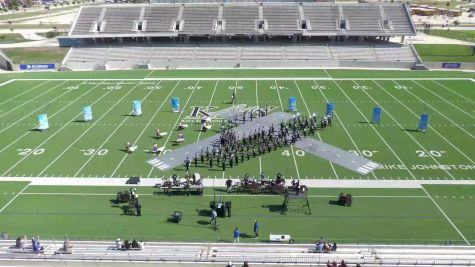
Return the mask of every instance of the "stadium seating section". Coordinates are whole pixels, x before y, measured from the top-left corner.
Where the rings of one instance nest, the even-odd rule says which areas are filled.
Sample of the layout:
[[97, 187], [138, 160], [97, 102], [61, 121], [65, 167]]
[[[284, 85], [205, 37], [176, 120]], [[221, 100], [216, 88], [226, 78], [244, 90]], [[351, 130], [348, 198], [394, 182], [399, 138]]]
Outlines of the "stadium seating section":
[[[224, 4], [208, 3], [200, 4], [161, 4], [141, 6], [137, 5], [88, 6], [82, 7], [69, 36], [111, 36], [111, 34], [120, 34], [126, 36], [160, 36], [224, 34], [229, 35], [286, 35], [299, 34], [305, 36], [391, 36], [414, 35], [414, 29], [405, 5], [401, 4], [339, 4], [317, 3], [228, 3]], [[340, 27], [340, 21], [345, 21], [346, 27]], [[143, 22], [143, 27], [136, 27], [137, 22]], [[96, 27], [98, 22], [104, 25], [100, 29]]]

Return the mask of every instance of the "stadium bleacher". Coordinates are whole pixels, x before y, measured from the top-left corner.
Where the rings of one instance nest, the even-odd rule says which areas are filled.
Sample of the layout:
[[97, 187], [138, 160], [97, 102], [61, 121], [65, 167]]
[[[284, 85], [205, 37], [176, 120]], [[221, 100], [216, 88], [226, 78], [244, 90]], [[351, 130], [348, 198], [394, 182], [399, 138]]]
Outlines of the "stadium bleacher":
[[[402, 37], [415, 34], [414, 27], [404, 4], [343, 4], [310, 2], [298, 3], [283, 3], [267, 2], [263, 3], [245, 2], [215, 3], [195, 3], [140, 5], [111, 5], [82, 7], [68, 36], [59, 38], [60, 45], [62, 40], [73, 39], [74, 46], [63, 61], [63, 68], [72, 70], [103, 69], [128, 69], [147, 65], [151, 68], [204, 67], [262, 67], [273, 62], [278, 66], [305, 67], [316, 67], [341, 65], [343, 61], [370, 67], [373, 62], [393, 62], [395, 67], [411, 67], [411, 63], [417, 62], [417, 57], [411, 47], [387, 42], [390, 37]], [[288, 61], [288, 65], [281, 62]]]
[[[173, 31], [177, 31], [181, 34], [202, 35], [216, 34], [217, 30], [215, 26], [216, 21], [222, 21], [224, 30], [227, 35], [238, 34], [251, 34], [284, 35], [299, 34], [303, 36], [332, 36], [336, 35], [353, 36], [388, 36], [411, 35], [415, 34], [414, 30], [405, 6], [401, 4], [384, 4], [380, 5], [368, 4], [349, 5], [321, 3], [270, 3], [257, 4], [253, 3], [227, 3], [223, 4], [211, 3], [203, 3], [199, 4], [167, 4], [140, 6], [141, 5], [128, 6], [122, 5], [82, 7], [69, 35], [71, 37], [88, 34], [94, 37], [111, 33], [122, 34], [129, 34], [129, 36], [144, 36], [144, 32], [137, 32], [134, 28], [134, 21], [146, 21], [146, 36], [169, 34]], [[106, 23], [105, 30], [98, 32], [93, 27], [98, 20]], [[394, 27], [382, 30], [381, 25], [382, 20], [389, 20]], [[340, 29], [337, 25], [340, 19], [348, 21], [348, 29]], [[181, 29], [172, 29], [176, 18], [182, 20], [183, 25]], [[264, 21], [263, 30], [255, 29], [259, 20]], [[309, 21], [308, 28], [302, 30], [301, 21]], [[182, 7], [182, 13], [181, 18], [179, 12]], [[379, 8], [383, 6], [384, 12]]]
[[[287, 60], [290, 64], [302, 61], [316, 61], [320, 63], [332, 60], [348, 61], [373, 62], [377, 61], [384, 62], [396, 61], [401, 62], [416, 62], [416, 56], [409, 46], [382, 43], [377, 45], [361, 44], [308, 45], [268, 46], [238, 46], [234, 45], [220, 46], [119, 46], [83, 47], [73, 48], [62, 64], [72, 69], [82, 69], [78, 66], [89, 66], [102, 65], [106, 63], [120, 62], [125, 69], [132, 68], [138, 64], [147, 64], [151, 62], [163, 60], [171, 61], [178, 60], [206, 60], [211, 62], [230, 61], [237, 63], [244, 63], [248, 61], [270, 61]], [[163, 64], [163, 68], [168, 66]]]
[[334, 261], [338, 263], [343, 260], [348, 264], [354, 265], [358, 263], [362, 265], [395, 266], [413, 266], [417, 265], [446, 266], [470, 266], [475, 259], [475, 248], [468, 246], [384, 245], [365, 245], [339, 244], [336, 253], [315, 253], [313, 244], [292, 244], [246, 243], [242, 244], [222, 243], [187, 243], [147, 242], [143, 250], [117, 250], [115, 242], [111, 241], [71, 241], [72, 249], [72, 254], [63, 254], [60, 250], [62, 241], [42, 240], [41, 244], [48, 248], [40, 258], [37, 254], [29, 253], [16, 253], [10, 248], [15, 244], [15, 240], [1, 240], [0, 245], [0, 263], [4, 260], [28, 260], [31, 267], [41, 262], [64, 260], [74, 260], [84, 264], [93, 260], [97, 263], [103, 261], [116, 261], [139, 262], [143, 261], [152, 262], [158, 262], [222, 263], [230, 261], [234, 263], [241, 263], [247, 260], [250, 264], [265, 262], [268, 267], [274, 264], [312, 264], [325, 265]]

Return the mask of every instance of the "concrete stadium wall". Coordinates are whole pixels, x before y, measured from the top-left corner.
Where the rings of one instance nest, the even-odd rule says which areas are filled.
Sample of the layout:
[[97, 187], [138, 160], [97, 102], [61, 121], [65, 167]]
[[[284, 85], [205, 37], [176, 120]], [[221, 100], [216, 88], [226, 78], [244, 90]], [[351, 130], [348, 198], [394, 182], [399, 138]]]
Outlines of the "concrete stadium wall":
[[[24, 260], [0, 260], [0, 266], [30, 266], [41, 267], [45, 266], [52, 267], [116, 267], [154, 266], [175, 267], [225, 267], [227, 263], [208, 263], [186, 262], [159, 262], [117, 261], [112, 262], [100, 261], [62, 261]], [[251, 266], [276, 267], [295, 267], [295, 264], [272, 264], [266, 263], [264, 264], [252, 263]], [[299, 264], [300, 267], [320, 267], [318, 266], [326, 267], [326, 265], [310, 264]], [[235, 267], [239, 267], [243, 266], [243, 262], [233, 262]]]
[[[381, 68], [410, 69], [416, 62], [390, 62], [339, 60], [326, 60], [322, 61], [300, 60], [269, 60], [265, 61], [259, 60], [248, 60], [238, 62], [234, 60], [222, 60], [218, 61], [200, 60], [191, 61], [187, 60], [180, 61], [180, 60], [171, 61], [165, 60], [149, 61], [148, 69], [171, 69], [194, 68], [198, 69], [203, 68], [340, 68]], [[135, 61], [110, 61], [104, 67], [109, 70], [143, 69], [148, 67], [146, 64], [139, 64]], [[74, 70], [94, 70], [103, 69], [98, 67], [97, 63], [89, 62], [84, 63], [80, 62], [69, 62], [66, 66]]]
[[13, 70], [13, 67], [12, 60], [2, 52], [0, 50], [0, 69], [9, 71]]

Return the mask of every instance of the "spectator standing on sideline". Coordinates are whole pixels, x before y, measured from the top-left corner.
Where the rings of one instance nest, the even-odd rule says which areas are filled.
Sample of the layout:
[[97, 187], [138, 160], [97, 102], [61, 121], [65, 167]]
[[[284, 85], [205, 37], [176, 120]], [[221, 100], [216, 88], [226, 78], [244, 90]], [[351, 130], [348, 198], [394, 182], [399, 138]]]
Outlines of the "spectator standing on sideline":
[[213, 209], [211, 213], [211, 219], [210, 224], [214, 222], [215, 226], [217, 223], [217, 213], [215, 209]]
[[141, 204], [138, 199], [137, 197], [135, 205], [136, 211], [136, 216], [141, 216]]
[[254, 227], [253, 228], [255, 236], [255, 238], [258, 238], [259, 236], [259, 228], [260, 226], [258, 220], [257, 222], [257, 218], [254, 223]]
[[233, 235], [234, 239], [234, 243], [239, 243], [240, 232], [238, 228], [236, 227], [234, 230]]

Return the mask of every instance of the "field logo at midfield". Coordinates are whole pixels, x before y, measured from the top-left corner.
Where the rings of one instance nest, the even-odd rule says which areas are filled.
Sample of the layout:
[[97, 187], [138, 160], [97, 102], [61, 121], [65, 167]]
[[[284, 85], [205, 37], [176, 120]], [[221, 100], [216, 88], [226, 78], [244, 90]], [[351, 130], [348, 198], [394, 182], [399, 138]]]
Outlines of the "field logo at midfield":
[[[237, 113], [237, 112], [242, 113], [248, 113], [250, 112], [257, 116], [262, 115], [260, 116], [264, 116], [266, 111], [265, 108], [256, 106], [248, 106], [245, 104], [241, 104], [219, 110], [216, 110], [220, 107], [213, 106], [205, 107], [200, 106], [196, 106], [192, 107], [192, 110], [189, 116], [184, 119], [195, 119], [200, 118], [204, 116], [210, 117], [214, 119], [224, 119], [226, 116], [226, 114]], [[279, 107], [275, 106], [267, 106], [267, 112], [270, 112]]]

